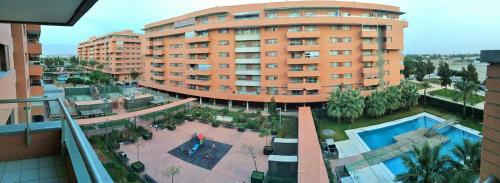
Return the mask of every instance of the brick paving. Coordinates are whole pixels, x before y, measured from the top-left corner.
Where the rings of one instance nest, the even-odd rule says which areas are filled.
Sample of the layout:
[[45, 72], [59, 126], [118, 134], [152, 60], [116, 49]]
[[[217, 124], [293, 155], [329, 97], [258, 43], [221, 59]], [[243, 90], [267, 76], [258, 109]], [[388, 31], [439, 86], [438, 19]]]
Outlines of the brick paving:
[[[247, 147], [252, 147], [256, 155], [257, 166], [259, 171], [266, 172], [268, 167], [267, 162], [268, 156], [262, 155], [262, 149], [266, 143], [264, 137], [259, 137], [258, 132], [246, 131], [242, 133], [234, 129], [230, 129], [222, 127], [214, 128], [207, 124], [196, 122], [187, 122], [179, 126], [173, 131], [163, 130], [153, 131], [153, 139], [145, 142], [140, 149], [140, 160], [145, 164], [146, 168], [145, 172], [159, 182], [171, 182], [171, 179], [161, 174], [170, 166], [175, 166], [180, 168], [180, 174], [174, 177], [174, 182], [192, 183], [207, 182], [226, 182], [230, 183], [245, 182], [250, 183], [250, 175], [254, 168], [254, 164], [252, 159], [248, 152]], [[171, 150], [190, 139], [194, 131], [201, 133], [210, 138], [212, 138], [216, 141], [232, 145], [233, 146], [229, 151], [216, 165], [211, 171], [197, 166], [182, 160], [168, 153]], [[126, 153], [130, 159], [129, 163], [137, 161], [137, 150], [136, 145], [132, 144], [122, 145], [120, 149]]]

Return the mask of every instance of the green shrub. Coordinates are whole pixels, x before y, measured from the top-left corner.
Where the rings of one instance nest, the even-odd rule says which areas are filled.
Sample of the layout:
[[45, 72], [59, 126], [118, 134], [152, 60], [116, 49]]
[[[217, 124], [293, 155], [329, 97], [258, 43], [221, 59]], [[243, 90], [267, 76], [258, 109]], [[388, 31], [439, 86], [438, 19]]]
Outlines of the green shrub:
[[132, 173], [128, 173], [126, 177], [127, 181], [130, 182], [137, 182], [139, 178], [137, 175], [138, 174]]
[[255, 120], [256, 119], [252, 119], [248, 120], [245, 126], [245, 128], [250, 129], [256, 129], [258, 128], [257, 123]]

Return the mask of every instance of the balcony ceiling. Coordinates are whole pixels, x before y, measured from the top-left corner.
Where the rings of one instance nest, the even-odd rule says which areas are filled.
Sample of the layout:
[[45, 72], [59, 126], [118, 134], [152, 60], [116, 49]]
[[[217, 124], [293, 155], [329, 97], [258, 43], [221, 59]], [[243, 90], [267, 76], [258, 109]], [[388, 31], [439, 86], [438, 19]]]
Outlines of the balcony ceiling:
[[61, 25], [70, 26], [75, 24], [98, 0], [0, 0], [0, 22], [15, 23], [28, 23], [46, 25]]

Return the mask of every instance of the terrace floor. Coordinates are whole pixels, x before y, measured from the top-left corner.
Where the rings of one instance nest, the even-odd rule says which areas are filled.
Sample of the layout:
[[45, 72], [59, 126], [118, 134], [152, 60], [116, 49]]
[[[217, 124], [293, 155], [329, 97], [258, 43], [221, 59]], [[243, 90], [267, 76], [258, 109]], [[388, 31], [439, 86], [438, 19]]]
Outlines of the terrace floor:
[[34, 182], [39, 183], [64, 183], [68, 182], [68, 178], [66, 170], [63, 159], [58, 156], [49, 156], [51, 157], [46, 157], [30, 159], [18, 160], [14, 161], [0, 162], [0, 182], [3, 183], [14, 183], [12, 182], [30, 183]]
[[[239, 132], [235, 129], [230, 129], [222, 127], [214, 128], [210, 125], [197, 122], [186, 122], [182, 125], [178, 125], [176, 130], [172, 131], [166, 130], [152, 130], [153, 134], [153, 139], [146, 141], [141, 145], [139, 153], [141, 162], [145, 164], [145, 172], [159, 182], [171, 182], [171, 178], [164, 176], [165, 170], [172, 166], [180, 167], [180, 173], [173, 178], [175, 182], [197, 183], [200, 182], [250, 182], [250, 175], [254, 169], [254, 164], [251, 156], [248, 152], [248, 146], [255, 152], [257, 166], [259, 171], [266, 172], [268, 167], [267, 160], [268, 157], [262, 154], [262, 149], [266, 143], [264, 137], [259, 137], [258, 133], [249, 131]], [[227, 144], [232, 145], [230, 149], [222, 158], [211, 170], [197, 166], [174, 156], [168, 152], [190, 139], [194, 131], [196, 131], [215, 141]], [[133, 144], [121, 145], [120, 150], [125, 152], [130, 160], [130, 163], [137, 161], [137, 146]]]

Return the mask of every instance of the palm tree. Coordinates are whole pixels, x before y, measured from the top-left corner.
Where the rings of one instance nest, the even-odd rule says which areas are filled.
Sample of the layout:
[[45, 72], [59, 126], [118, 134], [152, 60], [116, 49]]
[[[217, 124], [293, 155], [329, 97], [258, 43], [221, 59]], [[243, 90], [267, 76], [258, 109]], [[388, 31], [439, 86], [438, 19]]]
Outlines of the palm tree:
[[95, 67], [97, 62], [96, 61], [92, 59], [92, 60], [89, 61], [89, 64], [93, 70]]
[[355, 119], [361, 117], [365, 106], [363, 97], [358, 90], [349, 90], [344, 92], [341, 98], [342, 106], [342, 110], [343, 116], [349, 119], [351, 123], [353, 123]]
[[458, 101], [459, 100], [463, 101], [462, 116], [463, 119], [465, 119], [466, 113], [466, 104], [470, 99], [477, 91], [479, 87], [478, 84], [472, 81], [470, 81], [460, 80], [455, 83], [455, 88], [459, 90], [454, 97], [454, 100]]
[[405, 81], [401, 86], [401, 98], [405, 100], [402, 100], [402, 104], [407, 110], [411, 109], [409, 108], [418, 104], [418, 100], [419, 96], [417, 88], [414, 84], [412, 84], [407, 81]]
[[342, 106], [341, 100], [342, 92], [339, 90], [335, 90], [330, 92], [329, 97], [327, 104], [327, 115], [333, 118], [337, 118], [337, 122], [340, 122], [340, 120], [342, 116], [342, 111], [341, 104]]
[[381, 116], [385, 113], [387, 101], [385, 93], [377, 91], [375, 91], [368, 97], [367, 98], [365, 102], [365, 111], [368, 116], [373, 117], [377, 117]]
[[401, 91], [398, 87], [394, 86], [390, 86], [385, 93], [386, 93], [386, 98], [387, 102], [386, 109], [390, 111], [391, 115], [394, 110], [397, 110], [402, 107]]
[[481, 157], [481, 143], [479, 142], [473, 142], [467, 139], [464, 139], [464, 144], [463, 146], [459, 145], [455, 145], [453, 149], [453, 154], [459, 159], [460, 163], [459, 167], [458, 168], [463, 170], [470, 171], [475, 174], [479, 174]]
[[431, 87], [429, 82], [428, 81], [424, 81], [421, 83], [423, 88], [424, 88], [424, 105], [426, 105], [426, 101], [427, 97], [426, 95], [427, 89]]
[[439, 154], [441, 147], [440, 145], [434, 147], [430, 147], [429, 143], [425, 143], [422, 147], [413, 146], [413, 151], [415, 155], [415, 159], [410, 154], [406, 154], [402, 156], [403, 164], [408, 168], [408, 172], [401, 174], [396, 176], [395, 181], [407, 183], [408, 182], [416, 182], [429, 183], [442, 182], [444, 178], [445, 174], [448, 170], [449, 165], [452, 160], [449, 156], [444, 156], [440, 157]]
[[478, 179], [479, 175], [474, 173], [474, 172], [466, 170], [464, 170], [456, 169], [446, 174], [446, 182], [461, 183], [469, 183], [474, 182]]

